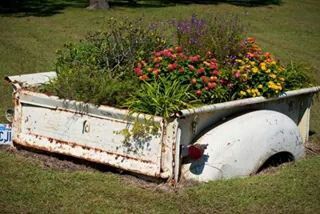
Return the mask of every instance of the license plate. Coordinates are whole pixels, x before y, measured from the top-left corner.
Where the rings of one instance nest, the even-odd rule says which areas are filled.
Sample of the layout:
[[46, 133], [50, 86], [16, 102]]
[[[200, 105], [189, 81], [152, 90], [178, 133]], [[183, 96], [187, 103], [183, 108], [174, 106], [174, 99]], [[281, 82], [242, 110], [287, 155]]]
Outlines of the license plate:
[[11, 125], [7, 124], [0, 124], [0, 145], [11, 145], [12, 143], [12, 129]]

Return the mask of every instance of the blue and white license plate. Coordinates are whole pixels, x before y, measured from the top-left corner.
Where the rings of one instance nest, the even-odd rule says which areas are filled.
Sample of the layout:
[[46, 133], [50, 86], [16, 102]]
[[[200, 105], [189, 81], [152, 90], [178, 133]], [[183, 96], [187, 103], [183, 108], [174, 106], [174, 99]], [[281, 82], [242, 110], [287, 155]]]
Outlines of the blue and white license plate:
[[5, 145], [12, 144], [12, 129], [11, 125], [7, 124], [0, 124], [0, 145]]

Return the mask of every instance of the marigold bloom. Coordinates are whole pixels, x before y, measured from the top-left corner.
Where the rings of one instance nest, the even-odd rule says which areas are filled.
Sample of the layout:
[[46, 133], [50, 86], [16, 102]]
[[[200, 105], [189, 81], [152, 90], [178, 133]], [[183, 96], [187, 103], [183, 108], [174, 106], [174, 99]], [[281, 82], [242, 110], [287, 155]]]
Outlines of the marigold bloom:
[[252, 70], [253, 73], [256, 73], [260, 70], [256, 67], [253, 67]]
[[260, 62], [260, 67], [263, 71], [267, 70], [266, 65], [266, 63], [262, 62], [261, 64]]

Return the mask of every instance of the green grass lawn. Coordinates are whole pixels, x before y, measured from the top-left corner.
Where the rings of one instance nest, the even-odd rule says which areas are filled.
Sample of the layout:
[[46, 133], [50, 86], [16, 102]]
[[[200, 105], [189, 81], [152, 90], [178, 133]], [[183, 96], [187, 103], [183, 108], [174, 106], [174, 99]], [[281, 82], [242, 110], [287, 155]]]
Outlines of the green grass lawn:
[[[277, 212], [314, 213], [320, 210], [320, 191], [319, 172], [320, 160], [319, 156], [307, 159], [285, 167], [275, 174], [259, 176], [250, 178], [215, 182], [190, 187], [177, 193], [159, 192], [134, 186], [126, 183], [116, 174], [97, 172], [63, 172], [52, 169], [43, 169], [40, 164], [20, 156], [0, 151], [0, 210], [7, 212], [90, 212], [94, 210], [121, 212], [184, 212], [188, 213], [237, 212], [247, 212], [264, 213]], [[206, 5], [182, 5], [162, 7], [150, 6], [131, 8], [133, 7], [119, 6], [107, 11], [89, 11], [84, 9], [86, 1], [81, 1], [77, 4], [72, 4], [68, 1], [49, 1], [42, 13], [33, 12], [27, 13], [0, 13], [0, 80], [9, 75], [52, 70], [55, 57], [55, 51], [62, 47], [64, 43], [81, 39], [88, 31], [106, 28], [104, 20], [112, 16], [118, 18], [126, 17], [130, 18], [144, 15], [146, 22], [158, 21], [204, 13], [219, 13], [230, 12], [238, 14], [248, 25], [248, 34], [257, 37], [257, 41], [264, 49], [269, 51], [286, 63], [292, 61], [304, 63], [313, 68], [312, 77], [319, 85], [320, 69], [320, 0], [286, 0], [280, 5], [268, 5], [253, 7], [248, 7], [222, 3]], [[0, 87], [0, 121], [5, 122], [3, 111], [11, 106], [11, 88], [1, 80]], [[311, 138], [316, 142], [320, 141], [320, 104], [319, 99], [314, 102], [312, 113], [311, 129], [317, 133]], [[56, 5], [63, 2], [68, 2], [59, 6], [50, 8], [50, 4]]]
[[248, 178], [211, 182], [204, 184], [199, 184], [176, 191], [178, 192], [158, 190], [155, 187], [144, 189], [123, 179], [121, 175], [96, 171], [68, 171], [56, 170], [44, 167], [41, 162], [16, 154], [0, 151], [0, 171], [1, 175], [0, 206], [2, 213], [45, 213], [49, 212], [62, 213], [76, 213], [80, 212], [89, 213], [95, 212], [104, 213], [234, 213], [317, 213], [320, 209], [320, 188], [319, 175], [320, 156], [315, 156], [311, 158], [287, 165], [272, 173], [260, 175]]

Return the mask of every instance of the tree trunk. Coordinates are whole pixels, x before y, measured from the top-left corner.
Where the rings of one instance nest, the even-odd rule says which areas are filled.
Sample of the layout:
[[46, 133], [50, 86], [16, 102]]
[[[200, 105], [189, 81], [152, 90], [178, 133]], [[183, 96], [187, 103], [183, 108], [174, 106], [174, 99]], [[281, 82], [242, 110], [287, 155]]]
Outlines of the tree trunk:
[[90, 3], [88, 7], [86, 8], [91, 9], [108, 9], [109, 7], [108, 1], [106, 0], [89, 0]]

